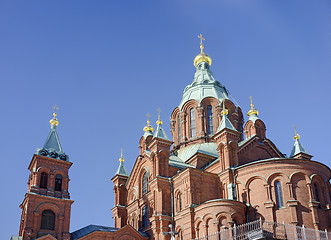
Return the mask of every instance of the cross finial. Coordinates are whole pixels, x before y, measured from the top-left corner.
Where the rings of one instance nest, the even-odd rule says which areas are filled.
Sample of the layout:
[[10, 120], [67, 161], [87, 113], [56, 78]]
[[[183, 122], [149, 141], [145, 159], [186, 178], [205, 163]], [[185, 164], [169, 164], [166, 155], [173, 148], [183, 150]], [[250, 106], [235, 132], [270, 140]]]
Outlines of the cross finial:
[[59, 110], [59, 107], [55, 104], [52, 108], [55, 109], [52, 111], [54, 111], [53, 113], [54, 119], [57, 115], [57, 110]]
[[300, 135], [298, 134], [296, 130], [296, 126], [294, 124], [294, 127], [295, 133], [294, 140], [296, 140], [300, 139]]
[[119, 160], [119, 162], [124, 162], [123, 153], [123, 148], [121, 148], [121, 156]]
[[161, 112], [160, 108], [157, 109], [158, 113], [158, 119], [156, 123], [159, 124], [157, 125], [163, 124], [163, 123], [160, 118], [160, 112]]
[[148, 126], [150, 123], [150, 119], [149, 121], [150, 117], [150, 114], [148, 113], [146, 114], [147, 118], [147, 120]]
[[204, 46], [203, 45], [203, 41], [206, 39], [202, 37], [202, 34], [200, 34], [201, 35], [198, 35], [199, 40], [200, 38], [200, 45], [201, 53], [203, 53]]
[[251, 108], [252, 110], [254, 106], [253, 103], [252, 96], [250, 96], [251, 104], [250, 103]]

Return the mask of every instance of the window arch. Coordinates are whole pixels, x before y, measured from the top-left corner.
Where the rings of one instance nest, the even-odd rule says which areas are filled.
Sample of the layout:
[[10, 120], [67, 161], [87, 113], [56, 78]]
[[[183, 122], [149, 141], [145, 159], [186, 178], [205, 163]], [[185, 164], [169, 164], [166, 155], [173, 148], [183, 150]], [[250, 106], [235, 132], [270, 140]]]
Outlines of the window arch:
[[178, 193], [176, 195], [176, 211], [179, 212], [182, 210], [182, 194], [179, 190]]
[[320, 202], [320, 198], [317, 185], [315, 182], [313, 185], [313, 187], [315, 200], [318, 202]]
[[42, 212], [41, 221], [41, 227], [39, 228], [46, 230], [54, 230], [55, 228], [55, 213], [53, 211], [49, 210], [45, 210]]
[[55, 191], [62, 191], [62, 175], [58, 174], [57, 174], [55, 178]]
[[182, 136], [181, 129], [181, 118], [179, 114], [177, 119], [178, 125], [178, 141], [180, 144]]
[[190, 111], [190, 136], [191, 138], [196, 136], [196, 131], [195, 116], [195, 112], [194, 108], [191, 108]]
[[282, 208], [284, 207], [283, 198], [281, 184], [279, 181], [276, 181], [275, 184], [275, 189], [276, 199], [276, 203], [278, 208]]
[[207, 118], [208, 132], [206, 133], [210, 134], [213, 134], [214, 132], [213, 117], [212, 107], [213, 106], [209, 105], [207, 107]]
[[42, 172], [41, 174], [40, 181], [40, 188], [47, 189], [47, 185], [48, 175], [46, 172]]
[[146, 171], [143, 176], [142, 181], [142, 195], [146, 194], [148, 189], [147, 187], [148, 179], [147, 171]]

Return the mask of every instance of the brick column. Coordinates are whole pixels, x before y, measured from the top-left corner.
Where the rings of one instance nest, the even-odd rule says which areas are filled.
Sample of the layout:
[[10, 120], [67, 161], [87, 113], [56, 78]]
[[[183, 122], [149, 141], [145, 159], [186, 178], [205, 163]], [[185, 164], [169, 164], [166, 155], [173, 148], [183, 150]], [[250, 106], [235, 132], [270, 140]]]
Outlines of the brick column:
[[197, 123], [199, 124], [196, 124], [197, 128], [197, 136], [205, 136], [205, 129], [204, 112], [204, 108], [202, 107], [197, 107], [196, 109], [198, 114], [198, 118], [197, 121], [198, 119]]

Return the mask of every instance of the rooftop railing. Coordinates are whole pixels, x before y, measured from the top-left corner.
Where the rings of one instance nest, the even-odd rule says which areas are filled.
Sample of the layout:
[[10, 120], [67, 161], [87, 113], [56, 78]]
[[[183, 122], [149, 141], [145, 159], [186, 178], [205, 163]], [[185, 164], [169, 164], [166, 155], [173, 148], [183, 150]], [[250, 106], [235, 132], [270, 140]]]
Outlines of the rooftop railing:
[[234, 225], [232, 228], [222, 229], [218, 232], [209, 235], [194, 239], [195, 240], [230, 240], [228, 239], [237, 240], [249, 240], [268, 239], [291, 240], [331, 240], [331, 233], [326, 230], [324, 231], [307, 228], [304, 226], [296, 226], [288, 224], [277, 223], [264, 221], [261, 219], [247, 223], [239, 225]]

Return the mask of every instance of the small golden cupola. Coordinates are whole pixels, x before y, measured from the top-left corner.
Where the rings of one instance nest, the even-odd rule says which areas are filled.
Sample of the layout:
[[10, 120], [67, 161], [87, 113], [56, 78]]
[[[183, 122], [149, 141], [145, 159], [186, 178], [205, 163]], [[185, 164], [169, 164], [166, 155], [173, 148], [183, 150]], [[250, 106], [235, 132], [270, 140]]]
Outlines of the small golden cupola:
[[204, 53], [203, 48], [204, 50], [203, 40], [205, 40], [202, 36], [202, 34], [201, 34], [197, 37], [200, 38], [200, 47], [201, 51], [200, 54], [197, 55], [194, 59], [194, 66], [197, 67], [199, 63], [204, 62], [208, 63], [210, 65], [212, 64], [212, 60], [210, 56], [208, 54]]
[[247, 113], [248, 116], [254, 115], [258, 116], [259, 113], [258, 110], [255, 109], [252, 101], [252, 96], [250, 96], [251, 104], [250, 103], [251, 108]]
[[57, 114], [57, 112], [55, 112], [59, 109], [56, 104], [53, 108], [54, 110], [53, 114], [53, 118], [49, 121], [52, 127], [57, 127], [59, 123], [58, 119], [56, 118]]
[[150, 119], [149, 121], [150, 115], [151, 114], [147, 114], [147, 124], [143, 129], [144, 132], [152, 132], [153, 134], [154, 129], [150, 124]]

